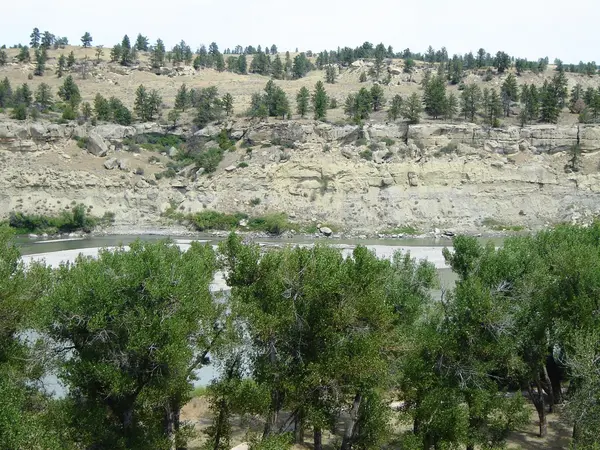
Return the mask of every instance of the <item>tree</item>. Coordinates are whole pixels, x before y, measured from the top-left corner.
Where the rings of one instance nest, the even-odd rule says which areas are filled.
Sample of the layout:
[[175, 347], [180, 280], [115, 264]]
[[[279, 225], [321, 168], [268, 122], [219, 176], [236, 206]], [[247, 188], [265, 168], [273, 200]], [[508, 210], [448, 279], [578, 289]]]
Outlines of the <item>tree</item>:
[[56, 40], [55, 36], [49, 32], [45, 31], [42, 36], [40, 45], [44, 47], [48, 48], [52, 47]]
[[337, 71], [335, 66], [331, 65], [328, 65], [325, 70], [326, 72], [326, 83], [333, 84], [335, 83], [337, 75]]
[[68, 68], [72, 68], [75, 64], [76, 60], [73, 51], [71, 51], [68, 56], [66, 62], [66, 64]]
[[7, 64], [8, 58], [6, 51], [4, 49], [0, 49], [0, 66], [3, 66]]
[[96, 115], [97, 120], [102, 121], [110, 121], [112, 117], [112, 113], [110, 104], [108, 100], [104, 98], [101, 94], [97, 93], [94, 99], [94, 111]]
[[429, 80], [424, 89], [423, 101], [425, 105], [425, 111], [435, 119], [436, 119], [443, 115], [445, 106], [446, 94], [446, 82], [441, 76], [434, 76]]
[[560, 70], [553, 78], [552, 83], [558, 99], [559, 104], [559, 108], [562, 109], [566, 104], [567, 99], [568, 95], [568, 82], [564, 70]]
[[87, 122], [92, 115], [93, 111], [91, 106], [88, 102], [84, 102], [81, 106], [81, 114], [84, 120]]
[[403, 108], [403, 98], [397, 93], [392, 99], [390, 108], [388, 111], [388, 116], [387, 116], [389, 121], [395, 121], [401, 116]]
[[502, 85], [501, 90], [501, 96], [504, 109], [504, 113], [508, 118], [510, 114], [510, 107], [512, 102], [518, 102], [519, 98], [518, 92], [519, 94], [516, 78], [511, 72], [507, 77]]
[[296, 99], [296, 111], [303, 119], [306, 115], [309, 107], [310, 95], [309, 91], [306, 87], [302, 87], [297, 94]]
[[172, 127], [175, 128], [181, 116], [181, 112], [177, 109], [171, 109], [168, 114], [167, 117], [168, 122], [172, 122]]
[[273, 79], [283, 79], [284, 77], [284, 71], [283, 64], [279, 55], [276, 55], [274, 59], [271, 67]]
[[81, 41], [83, 45], [84, 48], [86, 48], [90, 47], [93, 39], [89, 32], [85, 32], [85, 34], [81, 37]]
[[118, 99], [112, 96], [109, 100], [110, 109], [111, 111], [112, 119], [115, 123], [126, 126], [130, 125], [133, 121], [133, 117], [131, 111]]
[[511, 60], [509, 55], [504, 52], [500, 51], [498, 51], [495, 58], [494, 59], [494, 67], [497, 69], [498, 73], [503, 73], [508, 69], [510, 68], [511, 64]]
[[75, 110], [76, 110], [81, 100], [81, 96], [78, 87], [74, 81], [71, 75], [67, 76], [67, 77], [58, 91], [58, 95], [61, 99], [67, 103]]
[[17, 60], [22, 63], [25, 62], [30, 62], [31, 59], [29, 49], [27, 46], [23, 46], [20, 50], [18, 55], [17, 56]]
[[466, 85], [464, 89], [461, 94], [461, 112], [464, 116], [466, 120], [473, 122], [475, 121], [475, 117], [478, 111], [480, 106], [481, 96], [481, 91], [479, 87], [474, 84], [469, 84], [471, 85]]
[[247, 74], [247, 63], [246, 56], [247, 55], [243, 54], [238, 57], [238, 72], [243, 75]]
[[382, 108], [385, 103], [384, 91], [380, 84], [374, 84], [371, 89], [370, 94], [372, 101], [373, 111], [378, 111]]
[[148, 51], [149, 43], [149, 41], [147, 37], [142, 35], [140, 32], [137, 37], [135, 47], [137, 51]]
[[122, 49], [121, 44], [116, 44], [111, 50], [110, 56], [111, 60], [111, 62], [116, 62], [120, 61], [122, 52]]
[[545, 81], [540, 93], [540, 121], [547, 123], [557, 123], [560, 113], [559, 100], [560, 102], [559, 96], [557, 92], [556, 87], [553, 83], [549, 83]]
[[[72, 348], [74, 358], [59, 362], [62, 380], [68, 388], [68, 395], [77, 427], [79, 442], [86, 447], [135, 448], [174, 448], [177, 441], [185, 444], [185, 436], [180, 431], [179, 411], [188, 398], [194, 371], [207, 362], [206, 354], [213, 349], [222, 333], [220, 317], [224, 307], [214, 300], [209, 290], [216, 266], [215, 256], [211, 247], [195, 243], [185, 252], [167, 241], [155, 243], [137, 241], [131, 244], [129, 252], [123, 249], [101, 251], [97, 259], [78, 259], [75, 263], [56, 268], [55, 279], [60, 280], [45, 299], [43, 330], [59, 347]], [[73, 321], [73, 315], [83, 318], [83, 322]]]
[[186, 111], [185, 110], [189, 103], [189, 97], [188, 90], [185, 84], [186, 83], [183, 83], [178, 90], [176, 95], [174, 108], [182, 111]]
[[12, 102], [13, 105], [22, 105], [27, 108], [31, 105], [33, 99], [33, 95], [27, 83], [23, 83], [20, 87], [16, 89], [13, 95]]
[[413, 92], [404, 103], [404, 108], [402, 114], [403, 117], [407, 120], [409, 124], [418, 124], [420, 121], [420, 116], [423, 110], [422, 100], [418, 94], [419, 93]]
[[359, 78], [359, 82], [362, 83], [366, 82], [367, 80], [367, 76], [365, 72], [364, 71], [360, 74]]
[[487, 106], [486, 115], [487, 122], [490, 126], [495, 127], [499, 127], [499, 118], [502, 113], [502, 103], [498, 94], [495, 88], [493, 88], [490, 93], [489, 102]]
[[373, 109], [373, 103], [372, 90], [362, 87], [357, 94], [349, 94], [345, 101], [344, 110], [345, 113], [354, 123], [359, 124], [363, 121], [369, 118], [370, 113]]
[[157, 42], [151, 50], [151, 57], [150, 55], [151, 64], [154, 69], [158, 69], [164, 65], [164, 61], [166, 50], [163, 42], [161, 39], [157, 39]]
[[60, 78], [63, 76], [66, 65], [66, 57], [62, 53], [58, 59], [57, 66], [57, 77]]
[[144, 122], [152, 121], [157, 114], [159, 114], [162, 103], [162, 100], [157, 90], [152, 90], [149, 94], [143, 85], [140, 85], [136, 91], [136, 96], [134, 104], [134, 111], [140, 120]]
[[130, 65], [133, 61], [133, 55], [131, 45], [129, 37], [125, 35], [120, 45], [120, 64], [124, 66]]
[[456, 55], [454, 55], [452, 59], [448, 68], [448, 78], [451, 84], [455, 85], [460, 83], [463, 77], [463, 60]]
[[41, 34], [40, 36], [40, 31], [37, 27], [35, 28], [34, 28], [32, 33], [30, 36], [31, 40], [29, 45], [33, 48], [38, 48], [40, 44], [40, 40]]
[[222, 106], [222, 102], [218, 94], [217, 88], [213, 86], [207, 88], [203, 88], [198, 92], [197, 97], [192, 103], [193, 106], [197, 108], [197, 113], [194, 122], [198, 127], [203, 128], [209, 123], [220, 118], [222, 114], [223, 107]]
[[328, 103], [328, 99], [323, 82], [322, 81], [318, 81], [315, 86], [315, 90], [312, 96], [312, 103], [314, 114], [315, 120], [323, 120], [326, 118]]
[[35, 95], [35, 100], [38, 106], [41, 111], [45, 111], [49, 109], [53, 102], [53, 98], [50, 86], [45, 83], [41, 83], [36, 90]]
[[13, 93], [11, 85], [9, 80], [6, 76], [0, 84], [0, 108], [5, 108], [9, 106], [12, 102]]
[[446, 98], [445, 103], [444, 114], [444, 118], [447, 120], [452, 121], [458, 112], [458, 100], [454, 93], [450, 92]]
[[233, 106], [234, 102], [233, 97], [230, 93], [226, 93], [223, 97], [222, 102], [224, 111], [225, 111], [227, 117], [231, 116], [233, 114], [234, 108]]
[[47, 51], [45, 47], [37, 48], [35, 52], [36, 62], [36, 67], [33, 75], [39, 76], [43, 76], [45, 71], [47, 56]]
[[374, 54], [374, 58], [373, 72], [378, 80], [383, 69], [383, 62], [387, 52], [384, 45], [381, 43], [376, 46]]
[[310, 69], [310, 62], [307, 57], [305, 53], [301, 53], [295, 57], [293, 61], [292, 72], [294, 79], [298, 79], [303, 77], [307, 74]]
[[96, 62], [100, 64], [101, 58], [104, 54], [103, 48], [102, 46], [98, 46], [96, 49], [95, 56], [96, 54]]

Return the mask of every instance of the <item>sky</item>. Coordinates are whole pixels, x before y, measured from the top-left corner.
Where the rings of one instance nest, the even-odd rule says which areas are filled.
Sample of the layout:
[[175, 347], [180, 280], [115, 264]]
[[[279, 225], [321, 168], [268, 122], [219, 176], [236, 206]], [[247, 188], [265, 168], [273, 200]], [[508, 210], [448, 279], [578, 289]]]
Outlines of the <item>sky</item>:
[[80, 44], [80, 38], [87, 30], [91, 33], [94, 45], [114, 46], [126, 33], [133, 40], [140, 32], [154, 42], [161, 37], [168, 49], [183, 39], [194, 49], [215, 41], [221, 50], [239, 45], [277, 45], [280, 51], [335, 49], [339, 46], [357, 47], [366, 41], [391, 45], [397, 52], [409, 47], [414, 52], [424, 52], [430, 44], [436, 50], [445, 45], [449, 54], [475, 52], [481, 47], [492, 53], [501, 50], [513, 56], [537, 60], [541, 57], [560, 58], [565, 62], [600, 61], [596, 22], [600, 16], [600, 0], [578, 0], [573, 3], [555, 0], [505, 0], [501, 1], [471, 0], [371, 0], [359, 2], [354, 0], [304, 0], [292, 2], [285, 0], [144, 0], [105, 0], [90, 3], [79, 0], [28, 0], [26, 5], [16, 1], [5, 2], [0, 9], [0, 44], [29, 44], [29, 36], [34, 27], [68, 38], [71, 44]]

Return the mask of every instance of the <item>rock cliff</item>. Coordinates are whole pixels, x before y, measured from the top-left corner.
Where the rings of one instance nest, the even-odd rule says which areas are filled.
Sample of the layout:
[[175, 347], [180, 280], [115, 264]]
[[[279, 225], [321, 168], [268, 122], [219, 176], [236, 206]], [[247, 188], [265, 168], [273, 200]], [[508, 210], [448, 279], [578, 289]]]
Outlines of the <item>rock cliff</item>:
[[[511, 127], [502, 129], [491, 129], [472, 124], [433, 123], [410, 126], [393, 124], [370, 124], [362, 128], [307, 121], [276, 121], [266, 123], [232, 122], [196, 131], [196, 136], [211, 139], [224, 127], [238, 143], [235, 152], [227, 152], [218, 170], [212, 175], [193, 174], [193, 166], [180, 173], [184, 176], [156, 181], [152, 173], [163, 163], [149, 163], [149, 152], [132, 153], [120, 150], [122, 139], [140, 134], [166, 131], [156, 123], [126, 127], [115, 125], [83, 126], [5, 121], [0, 124], [0, 218], [16, 210], [46, 214], [68, 209], [72, 203], [85, 203], [93, 215], [114, 212], [118, 226], [157, 225], [167, 207], [190, 213], [210, 208], [227, 212], [242, 211], [254, 215], [283, 210], [297, 222], [326, 222], [357, 231], [378, 231], [408, 224], [426, 230], [437, 227], [461, 231], [481, 229], [483, 224], [496, 223], [537, 228], [553, 222], [577, 220], [596, 215], [600, 210], [600, 127], [587, 125]], [[572, 149], [578, 142], [581, 149], [576, 171], [569, 170]], [[78, 147], [74, 137], [87, 138], [85, 148]], [[179, 129], [174, 132], [190, 137], [194, 130]]]

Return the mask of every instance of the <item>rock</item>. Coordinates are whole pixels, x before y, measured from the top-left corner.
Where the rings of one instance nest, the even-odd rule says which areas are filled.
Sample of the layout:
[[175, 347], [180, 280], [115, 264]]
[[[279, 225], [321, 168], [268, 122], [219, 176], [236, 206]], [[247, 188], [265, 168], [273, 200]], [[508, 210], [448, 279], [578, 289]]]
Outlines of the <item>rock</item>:
[[189, 178], [193, 176], [196, 171], [197, 168], [195, 163], [193, 163], [181, 169], [176, 175], [181, 176], [185, 178]]
[[29, 234], [28, 237], [34, 239], [38, 238], [38, 235], [34, 234]]
[[247, 227], [248, 225], [248, 221], [246, 219], [242, 219], [241, 221], [240, 219], [239, 226], [243, 227]]
[[204, 168], [200, 168], [196, 171], [194, 180], [197, 181], [198, 181], [201, 176], [202, 176], [205, 171], [205, 169]]
[[249, 450], [249, 444], [245, 443], [244, 443], [237, 445], [238, 446], [232, 448], [231, 450]]
[[127, 160], [121, 160], [121, 159], [117, 161], [117, 162], [119, 169], [123, 171], [128, 171], [130, 168]]
[[455, 235], [455, 233], [451, 231], [446, 230], [446, 231], [443, 232], [443, 235], [449, 237], [454, 237]]
[[210, 125], [194, 133], [194, 136], [207, 137], [211, 137], [219, 134], [221, 130], [216, 126]]
[[170, 148], [168, 152], [168, 156], [172, 158], [176, 157], [178, 153], [178, 150], [174, 147], [170, 147]]
[[434, 234], [436, 235], [440, 235], [440, 230], [437, 228], [434, 229]]
[[241, 130], [235, 130], [230, 133], [230, 137], [235, 140], [238, 140], [242, 138], [244, 134], [245, 133]]
[[115, 158], [110, 158], [104, 162], [104, 167], [109, 170], [113, 170], [115, 168], [119, 165], [118, 160]]
[[354, 154], [353, 149], [353, 147], [343, 147], [341, 151], [341, 154], [345, 157], [351, 160]]
[[88, 152], [96, 156], [101, 157], [105, 156], [108, 152], [108, 146], [104, 140], [99, 134], [95, 132], [91, 132], [88, 137], [87, 148]]
[[236, 170], [236, 166], [234, 165], [230, 165], [225, 168], [225, 171], [230, 172], [234, 171]]
[[327, 236], [331, 236], [333, 233], [333, 232], [330, 228], [326, 227], [320, 227], [319, 230], [323, 235]]
[[409, 186], [413, 187], [417, 187], [418, 185], [418, 178], [416, 173], [414, 172], [408, 172], [408, 178]]

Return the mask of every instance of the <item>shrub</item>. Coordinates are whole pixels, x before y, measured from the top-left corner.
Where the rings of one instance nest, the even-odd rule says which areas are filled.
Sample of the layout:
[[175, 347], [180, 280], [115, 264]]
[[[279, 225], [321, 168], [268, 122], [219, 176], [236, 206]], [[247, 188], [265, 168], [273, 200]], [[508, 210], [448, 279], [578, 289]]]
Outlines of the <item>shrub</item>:
[[138, 175], [144, 175], [144, 169], [140, 167], [137, 167], [135, 170], [135, 174]]
[[372, 160], [373, 154], [374, 153], [370, 150], [368, 149], [363, 151], [362, 151], [359, 153], [360, 157], [368, 161]]
[[238, 168], [244, 168], [248, 167], [248, 163], [243, 161], [241, 163], [240, 161], [237, 165]]
[[367, 141], [368, 142], [366, 138], [360, 138], [356, 140], [356, 145], [358, 146], [362, 146], [367, 145]]
[[393, 146], [395, 144], [395, 140], [391, 138], [386, 137], [382, 139], [382, 142], [386, 144], [386, 146]]
[[160, 172], [154, 174], [157, 181], [163, 178], [174, 178], [176, 175], [176, 171], [171, 167], [170, 166], [167, 170]]
[[160, 158], [156, 157], [158, 156], [153, 155], [149, 157], [148, 160], [149, 163], [160, 162]]
[[215, 171], [223, 158], [223, 150], [219, 148], [212, 148], [202, 152], [195, 157], [197, 166], [204, 169], [206, 173], [211, 173]]
[[17, 120], [26, 120], [27, 118], [27, 109], [24, 104], [19, 104], [13, 108], [12, 114], [12, 118], [16, 119]]
[[270, 214], [260, 217], [252, 218], [248, 223], [249, 229], [260, 231], [264, 231], [274, 235], [278, 235], [289, 229], [290, 225], [286, 214], [282, 213], [273, 213], [275, 214]]
[[71, 105], [66, 105], [64, 109], [61, 117], [63, 121], [68, 121], [77, 119], [76, 118], [76, 113], [74, 109]]
[[97, 219], [86, 214], [86, 210], [84, 204], [78, 204], [70, 212], [65, 211], [58, 216], [28, 215], [20, 212], [14, 212], [9, 215], [9, 226], [16, 229], [17, 233], [23, 234], [28, 233], [37, 233], [46, 232], [50, 233], [59, 232], [71, 232], [81, 230], [88, 232], [98, 223]]
[[226, 214], [211, 210], [207, 210], [199, 213], [191, 217], [193, 223], [199, 231], [216, 230], [230, 230], [236, 228], [239, 224], [240, 220], [247, 219], [247, 215], [239, 213], [233, 214]]
[[261, 202], [260, 198], [253, 198], [250, 202], [251, 206], [258, 206]]

